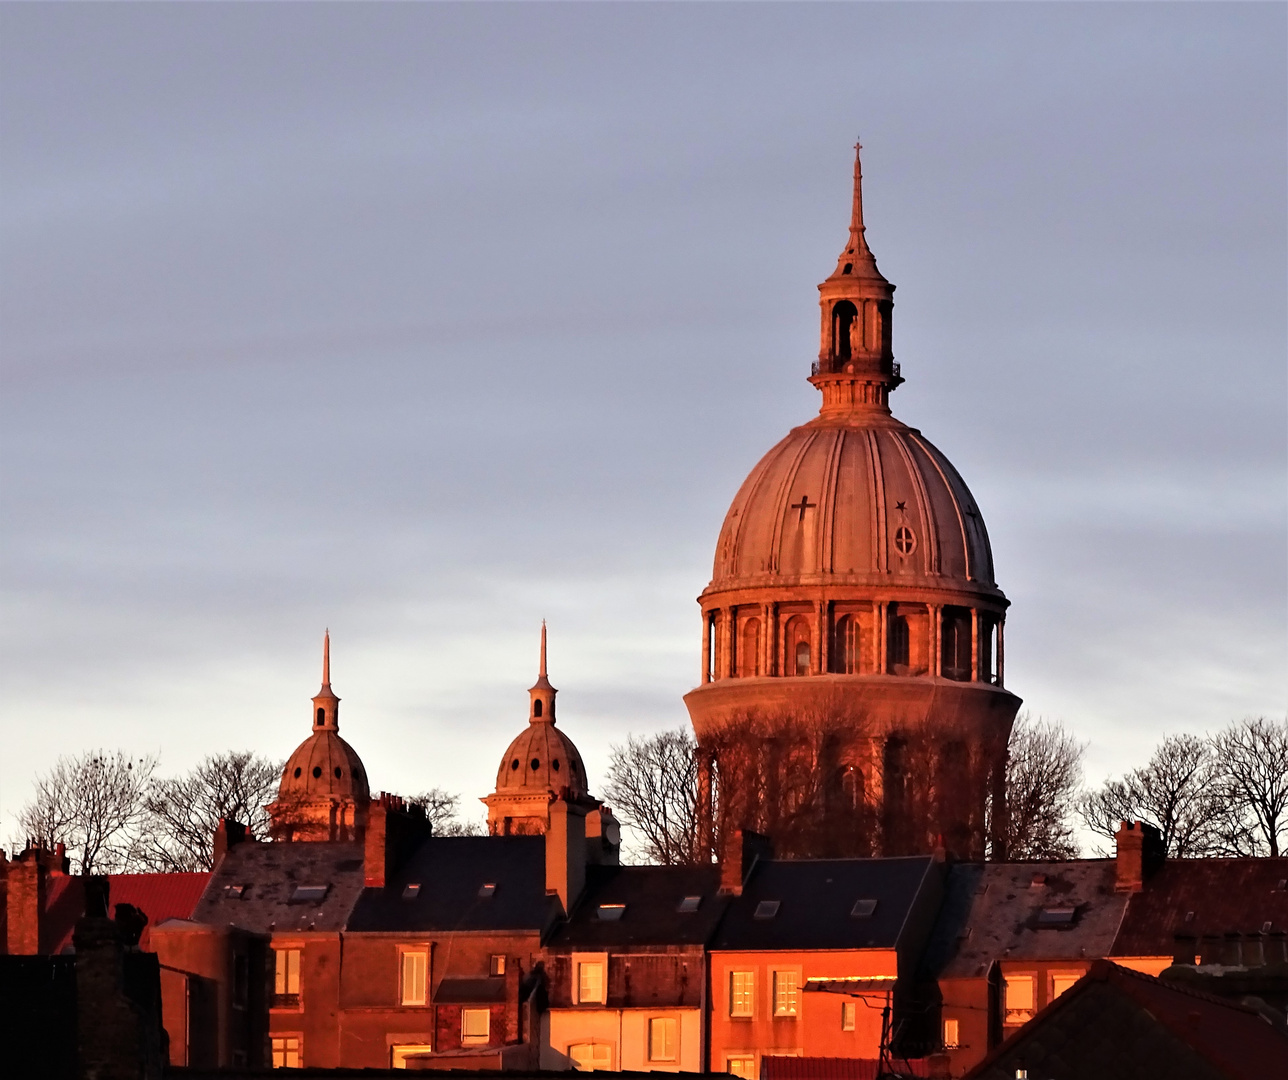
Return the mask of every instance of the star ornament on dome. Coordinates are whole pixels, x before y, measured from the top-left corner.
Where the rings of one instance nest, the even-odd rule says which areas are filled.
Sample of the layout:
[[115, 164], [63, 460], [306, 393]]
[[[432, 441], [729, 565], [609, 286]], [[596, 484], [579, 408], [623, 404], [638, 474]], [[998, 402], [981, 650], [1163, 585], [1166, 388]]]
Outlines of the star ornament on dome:
[[898, 501], [895, 508], [899, 511], [906, 511], [906, 503], [903, 501]]

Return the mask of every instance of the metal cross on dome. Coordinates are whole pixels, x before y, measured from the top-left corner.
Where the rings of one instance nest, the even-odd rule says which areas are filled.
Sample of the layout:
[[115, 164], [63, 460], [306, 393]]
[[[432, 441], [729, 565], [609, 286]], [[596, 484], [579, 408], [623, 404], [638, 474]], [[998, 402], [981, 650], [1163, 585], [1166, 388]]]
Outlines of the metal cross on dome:
[[809, 503], [807, 495], [802, 495], [801, 501], [796, 504], [791, 504], [791, 509], [800, 511], [799, 521], [803, 522], [806, 510], [817, 507], [817, 503], [813, 504]]

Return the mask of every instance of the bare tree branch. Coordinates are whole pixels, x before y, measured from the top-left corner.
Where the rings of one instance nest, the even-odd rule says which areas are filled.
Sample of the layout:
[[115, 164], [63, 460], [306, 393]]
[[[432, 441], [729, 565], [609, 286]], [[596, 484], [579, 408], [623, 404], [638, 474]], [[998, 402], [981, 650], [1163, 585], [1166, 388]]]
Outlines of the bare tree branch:
[[1212, 739], [1218, 780], [1223, 800], [1241, 808], [1243, 817], [1252, 819], [1243, 829], [1251, 836], [1251, 854], [1268, 854], [1274, 858], [1283, 854], [1288, 838], [1288, 717], [1282, 723], [1260, 717], [1236, 722]]
[[699, 844], [697, 812], [697, 746], [686, 728], [679, 728], [646, 738], [630, 737], [626, 745], [612, 746], [605, 793], [606, 801], [618, 810], [629, 833], [639, 838], [640, 854], [649, 861], [663, 865], [695, 865], [702, 860]]
[[452, 794], [441, 788], [434, 788], [411, 797], [407, 801], [411, 804], [420, 806], [424, 808], [426, 819], [431, 824], [433, 835], [444, 836], [469, 836], [482, 835], [484, 831], [480, 824], [474, 821], [462, 820], [458, 817], [460, 801], [460, 795]]
[[1079, 853], [1073, 825], [1082, 785], [1082, 760], [1085, 744], [1080, 744], [1057, 722], [1031, 719], [1028, 713], [1022, 713], [1016, 720], [1010, 735], [1006, 776], [1006, 792], [1008, 815], [1006, 858], [1017, 860], [1065, 860], [1077, 858]]

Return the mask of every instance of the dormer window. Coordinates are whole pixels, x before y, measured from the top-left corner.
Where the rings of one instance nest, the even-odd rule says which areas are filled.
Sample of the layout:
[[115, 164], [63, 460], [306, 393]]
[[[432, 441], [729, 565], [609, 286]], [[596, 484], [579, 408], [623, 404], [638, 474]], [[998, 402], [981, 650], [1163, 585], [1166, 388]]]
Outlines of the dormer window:
[[625, 904], [610, 904], [598, 904], [597, 913], [598, 919], [602, 921], [620, 921], [624, 914], [625, 910]]

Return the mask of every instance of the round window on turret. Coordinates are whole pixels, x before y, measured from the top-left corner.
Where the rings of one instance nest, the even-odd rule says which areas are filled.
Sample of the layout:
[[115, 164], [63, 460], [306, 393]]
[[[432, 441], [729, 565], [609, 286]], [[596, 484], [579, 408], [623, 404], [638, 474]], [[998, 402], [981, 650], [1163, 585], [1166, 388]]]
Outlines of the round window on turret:
[[532, 770], [535, 771], [539, 769], [540, 765], [539, 757], [534, 757], [531, 761], [530, 765]]
[[334, 775], [337, 779], [341, 778], [342, 774], [342, 769], [338, 766], [334, 768]]
[[551, 763], [552, 769], [556, 772], [558, 772], [560, 768], [560, 763], [558, 759], [553, 759]]
[[905, 526], [901, 526], [895, 531], [894, 544], [899, 553], [904, 556], [910, 555], [916, 549], [916, 538], [911, 529]]
[[512, 759], [511, 767], [512, 771], [518, 770], [520, 766], [520, 762], [518, 758]]
[[322, 771], [320, 766], [315, 766], [312, 771], [312, 774], [315, 779], [320, 778]]
[[301, 767], [295, 767], [293, 775], [295, 779], [301, 778], [302, 772]]

